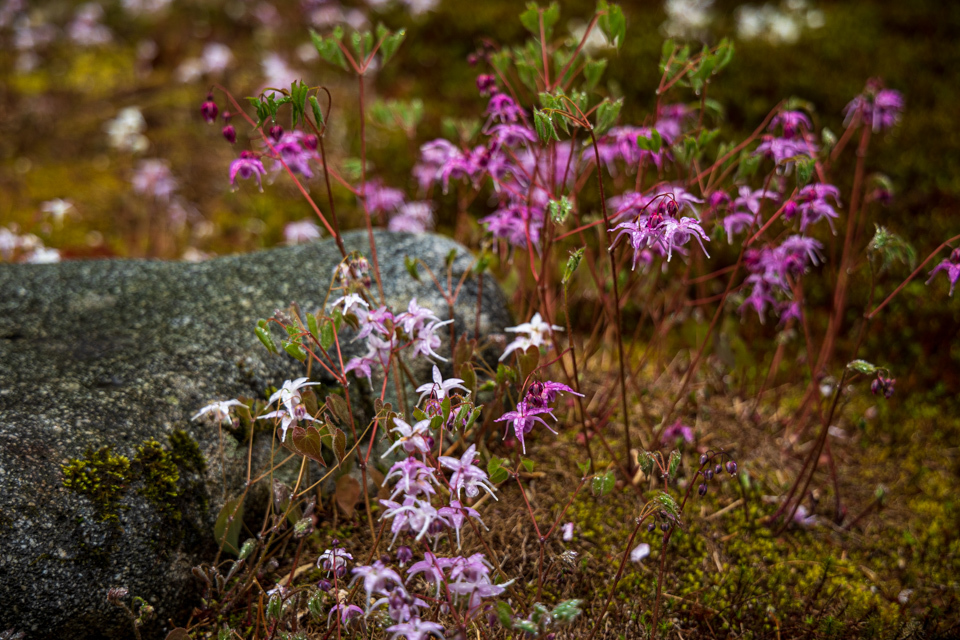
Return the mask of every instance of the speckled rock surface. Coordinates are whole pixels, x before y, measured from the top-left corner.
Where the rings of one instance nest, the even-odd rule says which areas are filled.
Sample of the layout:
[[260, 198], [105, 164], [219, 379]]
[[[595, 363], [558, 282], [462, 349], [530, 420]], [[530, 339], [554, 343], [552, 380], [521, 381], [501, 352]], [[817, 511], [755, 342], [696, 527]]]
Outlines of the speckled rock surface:
[[[333, 268], [342, 259], [332, 240], [314, 244], [211, 260], [200, 264], [129, 261], [68, 262], [56, 265], [0, 265], [0, 631], [13, 627], [31, 638], [132, 638], [129, 622], [106, 599], [106, 589], [121, 585], [155, 605], [158, 619], [143, 629], [146, 637], [164, 637], [166, 620], [190, 606], [195, 587], [189, 568], [212, 557], [212, 525], [225, 497], [221, 476], [226, 471], [230, 492], [243, 482], [246, 453], [227, 434], [223, 440], [225, 470], [221, 469], [217, 428], [188, 420], [197, 409], [211, 401], [239, 396], [262, 397], [266, 388], [303, 373], [301, 365], [286, 355], [270, 355], [252, 334], [255, 322], [296, 300], [306, 312], [321, 305]], [[446, 318], [447, 306], [428, 278], [416, 283], [404, 269], [404, 255], [420, 257], [439, 274], [445, 273], [444, 258], [455, 248], [454, 281], [474, 260], [463, 248], [446, 238], [377, 232], [377, 242], [383, 281], [390, 304], [403, 307], [412, 296]], [[131, 475], [101, 501], [65, 487], [64, 465], [104, 446], [128, 460]], [[161, 475], [137, 449], [153, 438], [166, 450], [173, 449], [169, 438], [180, 429], [196, 442], [207, 463], [202, 471], [182, 455], [170, 455], [177, 468], [178, 497], [164, 505], [150, 491]], [[481, 333], [498, 332], [510, 323], [502, 294], [489, 277], [484, 280]], [[462, 290], [456, 310], [458, 325], [473, 333], [478, 283], [471, 277]], [[344, 234], [348, 250], [368, 251], [365, 232]], [[99, 465], [98, 472], [105, 488], [109, 464]]]

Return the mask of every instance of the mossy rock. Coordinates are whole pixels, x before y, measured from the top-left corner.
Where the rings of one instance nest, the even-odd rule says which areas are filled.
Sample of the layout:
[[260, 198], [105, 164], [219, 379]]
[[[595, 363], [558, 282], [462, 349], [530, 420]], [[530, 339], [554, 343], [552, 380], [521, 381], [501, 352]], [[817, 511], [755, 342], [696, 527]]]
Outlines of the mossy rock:
[[[341, 256], [332, 240], [314, 244], [217, 259], [200, 264], [126, 260], [59, 263], [55, 265], [0, 265], [0, 493], [5, 496], [0, 511], [0, 555], [5, 569], [0, 574], [0, 629], [17, 628], [32, 638], [130, 637], [129, 621], [105, 599], [108, 587], [123, 586], [154, 605], [160, 622], [188, 607], [196, 586], [189, 569], [215, 555], [214, 523], [225, 498], [238, 496], [246, 480], [247, 448], [226, 430], [189, 418], [208, 402], [236, 397], [263, 398], [269, 388], [302, 374], [302, 365], [286, 354], [274, 355], [263, 348], [253, 331], [257, 321], [297, 300], [306, 312], [322, 305], [330, 277]], [[422, 258], [436, 273], [445, 274], [445, 258], [455, 250], [454, 281], [475, 261], [463, 247], [441, 236], [376, 233], [378, 252], [387, 302], [404, 308], [411, 297], [445, 317], [448, 307], [429, 279], [414, 281], [404, 266], [405, 256]], [[501, 292], [488, 278], [483, 287], [482, 333], [500, 332], [510, 321]], [[467, 280], [455, 310], [457, 324], [465, 331], [473, 330], [478, 286], [472, 277]], [[256, 433], [254, 466], [264, 468], [270, 449], [269, 438]], [[368, 250], [366, 232], [345, 234], [347, 250]], [[163, 621], [144, 629], [146, 637], [163, 636]], [[427, 380], [428, 370], [413, 374]], [[363, 392], [365, 381], [351, 387]]]

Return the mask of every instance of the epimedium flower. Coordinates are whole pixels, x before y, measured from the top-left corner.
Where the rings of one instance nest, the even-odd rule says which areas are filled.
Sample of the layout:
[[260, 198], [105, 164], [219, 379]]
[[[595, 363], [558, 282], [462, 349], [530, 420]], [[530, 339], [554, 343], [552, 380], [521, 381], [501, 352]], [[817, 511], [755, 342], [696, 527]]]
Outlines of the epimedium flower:
[[[318, 558], [317, 563], [317, 567], [327, 572], [328, 577], [331, 573], [335, 573], [341, 569], [345, 570], [348, 560], [353, 560], [353, 556], [342, 548], [334, 547], [335, 548], [325, 550]], [[337, 575], [342, 575], [342, 571]]]
[[425, 397], [432, 394], [438, 400], [443, 400], [452, 390], [463, 390], [468, 396], [470, 392], [462, 384], [464, 380], [457, 378], [450, 378], [444, 381], [438, 367], [434, 365], [432, 371], [433, 382], [421, 385], [415, 391], [421, 394], [418, 400], [418, 404], [423, 401]]
[[230, 423], [230, 407], [235, 406], [246, 406], [238, 400], [233, 399], [226, 401], [217, 401], [203, 407], [190, 419], [195, 420], [211, 412], [218, 423]]
[[257, 183], [259, 190], [263, 192], [262, 185], [261, 176], [265, 175], [266, 171], [261, 161], [252, 151], [241, 151], [240, 157], [232, 162], [230, 166], [230, 184], [234, 185], [238, 177], [242, 179], [255, 179]]
[[665, 444], [671, 445], [676, 443], [681, 440], [687, 443], [693, 442], [694, 437], [693, 430], [690, 426], [684, 425], [678, 417], [675, 423], [664, 429], [661, 435], [661, 441]]
[[439, 355], [436, 351], [442, 344], [442, 339], [434, 333], [441, 327], [453, 323], [453, 319], [442, 321], [432, 321], [421, 328], [418, 332], [413, 342], [412, 357], [422, 356], [428, 359], [436, 359], [445, 362], [447, 359]]
[[940, 271], [945, 271], [951, 284], [950, 289], [949, 296], [952, 296], [957, 281], [960, 280], [960, 247], [952, 251], [950, 256], [939, 263], [930, 273], [930, 277], [927, 281], [927, 285]]
[[777, 127], [782, 127], [783, 138], [792, 139], [802, 135], [803, 131], [811, 131], [813, 127], [809, 117], [801, 111], [789, 110], [779, 112], [772, 120], [771, 120], [768, 130], [775, 131]]
[[442, 531], [449, 523], [430, 502], [411, 497], [407, 497], [402, 504], [389, 500], [380, 500], [380, 504], [387, 507], [381, 517], [385, 519], [394, 519], [390, 529], [394, 534], [391, 544], [391, 548], [400, 532], [415, 534], [415, 540], [420, 541], [428, 532], [432, 536]]
[[502, 361], [516, 349], [524, 350], [532, 346], [536, 347], [549, 346], [547, 339], [554, 331], [564, 331], [563, 327], [549, 324], [543, 320], [539, 312], [536, 312], [530, 321], [513, 327], [504, 328], [506, 332], [522, 334], [508, 345], [499, 360]]
[[483, 469], [474, 465], [479, 456], [476, 450], [476, 445], [472, 444], [459, 459], [451, 456], [441, 456], [439, 460], [442, 466], [453, 471], [450, 480], [450, 489], [451, 493], [455, 492], [457, 500], [460, 500], [460, 491], [464, 489], [468, 498], [478, 497], [481, 487], [496, 500], [495, 490], [489, 482], [488, 475]]
[[475, 518], [486, 529], [486, 525], [482, 522], [479, 512], [473, 508], [462, 505], [458, 500], [452, 500], [449, 506], [443, 507], [437, 510], [441, 516], [445, 517], [455, 531], [457, 540], [457, 549], [461, 549], [460, 531], [467, 517]]
[[633, 270], [641, 260], [645, 249], [658, 247], [664, 251], [669, 263], [673, 252], [684, 245], [691, 239], [696, 239], [704, 253], [709, 257], [702, 240], [710, 241], [697, 219], [684, 217], [679, 220], [657, 214], [640, 216], [637, 220], [624, 222], [609, 230], [611, 232], [618, 232], [611, 245], [611, 249], [616, 246], [622, 236], [626, 236], [634, 251]]
[[[821, 183], [816, 183], [805, 186], [796, 197], [797, 206], [796, 210], [801, 216], [800, 231], [805, 231], [807, 227], [824, 219], [828, 220], [831, 230], [835, 232], [832, 221], [839, 217], [833, 205], [840, 206], [839, 195], [839, 189], [832, 185]], [[834, 205], [829, 204], [828, 198], [832, 198]]]
[[427, 443], [427, 437], [429, 437], [429, 420], [422, 420], [411, 425], [399, 418], [394, 418], [395, 428], [390, 431], [400, 434], [400, 438], [381, 456], [385, 457], [391, 452], [398, 447], [402, 447], [407, 453], [412, 453], [416, 451], [423, 453], [427, 453], [431, 450], [431, 446]]
[[871, 126], [874, 132], [891, 128], [899, 123], [904, 106], [904, 100], [902, 94], [896, 90], [883, 89], [879, 80], [871, 79], [867, 84], [865, 91], [853, 99], [844, 109], [844, 126], [848, 126], [859, 112], [862, 122]]
[[407, 622], [393, 625], [385, 629], [386, 632], [392, 633], [391, 640], [396, 640], [402, 637], [408, 640], [427, 640], [432, 636], [443, 638], [444, 627], [440, 624], [434, 622], [424, 621], [417, 616]]
[[369, 613], [372, 596], [374, 592], [385, 594], [389, 592], [388, 588], [391, 583], [402, 586], [403, 582], [399, 574], [379, 560], [368, 566], [360, 566], [356, 567], [351, 571], [354, 575], [351, 585], [361, 578], [363, 578], [363, 586], [366, 596], [367, 610]]
[[436, 493], [433, 485], [437, 483], [434, 473], [435, 469], [427, 466], [414, 457], [410, 456], [395, 463], [385, 477], [384, 482], [388, 481], [394, 478], [399, 478], [390, 497], [392, 501], [400, 492], [409, 497], [413, 497], [423, 494], [428, 497]]
[[552, 410], [547, 407], [536, 407], [530, 406], [524, 401], [519, 401], [515, 411], [507, 412], [494, 421], [509, 421], [507, 428], [513, 427], [516, 438], [520, 443], [523, 451], [525, 454], [525, 434], [529, 433], [538, 421], [554, 434], [558, 434], [548, 423], [538, 416], [545, 413], [552, 416]]

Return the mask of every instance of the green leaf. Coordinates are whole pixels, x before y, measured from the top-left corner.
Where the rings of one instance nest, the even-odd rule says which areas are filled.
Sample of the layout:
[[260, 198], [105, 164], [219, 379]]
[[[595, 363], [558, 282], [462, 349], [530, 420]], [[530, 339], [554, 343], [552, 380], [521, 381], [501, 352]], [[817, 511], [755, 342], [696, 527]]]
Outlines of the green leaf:
[[243, 507], [243, 498], [226, 501], [218, 516], [214, 526], [214, 536], [218, 546], [222, 545], [223, 549], [232, 554], [239, 554], [238, 540], [242, 525]]
[[494, 457], [489, 460], [487, 466], [488, 476], [492, 484], [497, 484], [502, 483], [508, 479], [510, 475], [508, 471], [501, 466], [501, 461]]
[[816, 162], [813, 158], [806, 156], [797, 159], [795, 163], [796, 171], [796, 181], [798, 189], [807, 185], [810, 181], [815, 170]]
[[533, 472], [535, 465], [533, 461], [525, 458], [521, 458], [521, 464], [528, 473]]
[[912, 246], [895, 234], [891, 233], [884, 227], [875, 224], [875, 234], [867, 248], [870, 253], [879, 253], [882, 259], [880, 271], [885, 271], [896, 259], [912, 268], [916, 261], [916, 253]]
[[654, 153], [658, 153], [661, 149], [663, 145], [663, 141], [661, 136], [655, 128], [650, 128], [650, 137], [646, 137], [642, 135], [638, 135], [637, 142], [639, 147], [644, 150]]
[[550, 200], [548, 207], [551, 217], [556, 224], [563, 224], [569, 214], [572, 210], [572, 202], [565, 196], [561, 196], [560, 200]]
[[598, 135], [601, 135], [612, 127], [618, 117], [623, 105], [623, 98], [620, 98], [613, 102], [605, 101], [598, 105], [595, 130]]
[[322, 128], [324, 124], [323, 114], [316, 96], [309, 96], [308, 101], [312, 109], [315, 121], [318, 128]]
[[385, 65], [395, 54], [399, 47], [405, 39], [406, 31], [405, 29], [401, 29], [394, 33], [388, 36], [384, 39], [380, 49], [382, 56], [382, 64]]
[[498, 601], [495, 606], [496, 614], [498, 619], [503, 626], [508, 628], [512, 627], [513, 612], [510, 604], [504, 601]]
[[522, 25], [532, 34], [536, 37], [539, 37], [539, 6], [534, 2], [528, 2], [526, 6], [526, 10], [520, 14], [519, 18]]
[[878, 370], [878, 368], [865, 360], [857, 359], [847, 364], [847, 368], [861, 374], [868, 375], [874, 375]]
[[607, 62], [606, 58], [598, 60], [590, 60], [585, 64], [583, 73], [585, 81], [583, 86], [586, 91], [592, 91], [598, 84], [606, 68]]
[[420, 277], [418, 271], [418, 264], [416, 259], [413, 259], [408, 256], [404, 256], [404, 265], [406, 269], [409, 274], [415, 281], [420, 282]]
[[257, 545], [255, 539], [247, 539], [242, 546], [238, 555], [238, 560], [244, 560], [251, 555], [251, 554], [255, 549]]
[[307, 354], [299, 341], [291, 340], [282, 340], [281, 343], [282, 348], [290, 355], [301, 362], [305, 362], [307, 358]]
[[326, 351], [330, 349], [334, 344], [336, 336], [333, 323], [330, 321], [325, 321], [321, 324], [320, 331], [320, 346]]
[[639, 456], [639, 465], [641, 469], [646, 476], [650, 476], [655, 463], [655, 459], [651, 453], [644, 451]]
[[318, 331], [318, 325], [316, 316], [313, 314], [308, 312], [306, 315], [308, 331], [316, 340], [319, 336]]
[[579, 266], [583, 256], [585, 248], [582, 247], [574, 251], [573, 251], [567, 261], [564, 271], [562, 282], [565, 286], [568, 283]]
[[269, 328], [265, 321], [261, 320], [257, 327], [255, 328], [255, 332], [258, 338], [271, 353], [277, 354], [278, 352], [277, 348], [272, 339]]
[[584, 478], [588, 473], [590, 468], [590, 462], [577, 462], [577, 466], [581, 474]]
[[533, 634], [538, 634], [539, 630], [538, 625], [533, 622], [529, 620], [522, 619], [518, 619], [513, 621], [513, 627], [526, 633]]
[[538, 109], [534, 109], [534, 122], [537, 133], [540, 140], [545, 143], [551, 140], [559, 141], [559, 138], [554, 127], [551, 117], [544, 112]]
[[668, 494], [662, 491], [660, 491], [655, 495], [653, 500], [671, 515], [674, 517], [678, 517], [678, 506], [675, 500]]
[[671, 477], [675, 477], [680, 465], [681, 459], [681, 455], [679, 451], [673, 450], [670, 455], [669, 459], [668, 468], [668, 473]]
[[482, 407], [476, 407], [471, 413], [464, 427], [464, 431], [469, 430], [477, 420], [481, 413]]
[[449, 269], [453, 264], [456, 259], [458, 254], [458, 250], [454, 248], [449, 251], [445, 259], [445, 266]]
[[598, 21], [599, 26], [613, 46], [618, 49], [624, 44], [625, 38], [625, 28], [626, 22], [621, 8], [615, 4], [608, 4], [606, 0], [600, 0], [598, 4], [597, 13], [603, 12]]
[[583, 602], [577, 598], [560, 602], [554, 609], [551, 615], [555, 619], [564, 624], [568, 624], [574, 621], [582, 612], [580, 606]]
[[338, 27], [334, 32], [332, 38], [323, 38], [314, 30], [310, 29], [311, 39], [320, 56], [327, 62], [341, 67], [344, 71], [348, 70], [348, 66], [347, 61], [340, 47], [339, 42], [342, 38], [343, 34], [342, 28]]
[[592, 490], [595, 496], [601, 497], [611, 492], [615, 485], [615, 476], [612, 470], [602, 474], [595, 474], [591, 483]]

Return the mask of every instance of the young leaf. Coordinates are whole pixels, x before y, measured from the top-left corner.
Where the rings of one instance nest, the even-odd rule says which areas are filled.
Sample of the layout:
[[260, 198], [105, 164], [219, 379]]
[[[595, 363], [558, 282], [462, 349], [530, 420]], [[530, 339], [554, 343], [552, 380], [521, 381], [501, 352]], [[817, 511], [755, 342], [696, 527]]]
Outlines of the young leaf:
[[381, 45], [382, 63], [384, 65], [392, 58], [405, 38], [406, 32], [404, 28], [397, 31], [397, 32], [386, 37]]
[[278, 352], [277, 348], [271, 337], [269, 327], [264, 320], [261, 320], [257, 327], [255, 329], [255, 333], [258, 338], [271, 353], [277, 354]]
[[847, 368], [864, 375], [872, 375], [877, 372], [878, 368], [867, 361], [858, 359], [848, 363]]
[[595, 496], [601, 497], [612, 491], [615, 485], [615, 476], [612, 470], [602, 474], [595, 474], [591, 483], [592, 490]]
[[536, 131], [540, 140], [545, 143], [551, 140], [559, 141], [559, 138], [554, 127], [551, 117], [544, 112], [538, 109], [534, 109], [534, 122]]
[[679, 469], [679, 467], [681, 460], [681, 454], [676, 449], [670, 453], [668, 468], [668, 474], [672, 477], [676, 477], [676, 474]]
[[498, 601], [495, 608], [497, 617], [500, 623], [505, 627], [512, 628], [513, 612], [510, 604], [504, 601]]
[[583, 86], [585, 91], [592, 91], [598, 84], [605, 70], [607, 63], [606, 59], [589, 60], [584, 67], [583, 73], [585, 81]]
[[589, 470], [590, 466], [590, 462], [577, 462], [577, 466], [582, 476], [586, 476]]
[[334, 428], [333, 431], [333, 449], [339, 463], [343, 463], [346, 453], [346, 436], [340, 429]]
[[320, 346], [326, 351], [330, 350], [335, 341], [335, 335], [334, 326], [331, 321], [325, 321], [321, 324], [320, 331]]
[[299, 341], [289, 340], [291, 341], [282, 340], [281, 345], [285, 351], [287, 353], [296, 359], [301, 362], [305, 362], [307, 358], [307, 353], [303, 348]]
[[539, 6], [534, 2], [527, 2], [526, 9], [519, 17], [521, 24], [532, 34], [536, 37], [539, 37]]
[[565, 286], [568, 283], [579, 266], [584, 253], [584, 248], [583, 247], [572, 252], [565, 266], [562, 282]]
[[317, 317], [313, 314], [308, 312], [306, 315], [308, 331], [315, 338], [319, 338], [318, 329]]
[[597, 8], [597, 12], [602, 14], [599, 19], [598, 24], [611, 43], [618, 49], [624, 44], [625, 38], [625, 19], [622, 10], [619, 5], [613, 4], [608, 4], [606, 0], [600, 0]]
[[535, 466], [533, 461], [525, 458], [521, 458], [521, 464], [528, 473], [533, 472]]
[[662, 137], [655, 128], [650, 128], [650, 137], [646, 137], [641, 134], [637, 139], [638, 146], [642, 149], [653, 153], [657, 153], [661, 150], [663, 143]]
[[613, 102], [607, 101], [602, 102], [597, 109], [597, 123], [594, 129], [598, 135], [601, 135], [611, 128], [616, 121], [623, 105], [623, 99], [620, 98]]
[[218, 545], [222, 545], [224, 550], [235, 555], [239, 553], [238, 540], [242, 525], [243, 507], [243, 500], [240, 498], [226, 501], [217, 518], [214, 528], [214, 536]]

